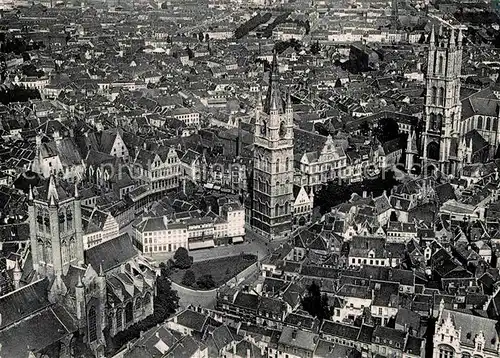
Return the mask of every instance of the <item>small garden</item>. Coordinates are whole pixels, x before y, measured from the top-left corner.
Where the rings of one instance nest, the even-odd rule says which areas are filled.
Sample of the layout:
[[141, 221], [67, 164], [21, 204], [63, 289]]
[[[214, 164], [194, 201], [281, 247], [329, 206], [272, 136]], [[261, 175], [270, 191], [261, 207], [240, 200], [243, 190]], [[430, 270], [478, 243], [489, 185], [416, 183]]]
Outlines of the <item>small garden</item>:
[[210, 290], [219, 287], [253, 264], [257, 261], [257, 255], [242, 253], [238, 255], [197, 262], [193, 262], [186, 249], [181, 248], [176, 251], [173, 260], [170, 261], [170, 278], [177, 283], [190, 288], [202, 290]]

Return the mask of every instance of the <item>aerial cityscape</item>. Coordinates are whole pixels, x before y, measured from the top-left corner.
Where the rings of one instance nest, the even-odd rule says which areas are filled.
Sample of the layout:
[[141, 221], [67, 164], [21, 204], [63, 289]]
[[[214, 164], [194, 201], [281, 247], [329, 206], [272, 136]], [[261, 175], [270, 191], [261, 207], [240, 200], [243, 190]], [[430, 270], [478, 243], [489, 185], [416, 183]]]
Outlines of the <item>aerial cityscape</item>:
[[449, 358], [500, 358], [500, 3], [495, 0], [113, 0], [0, 0], [0, 358]]

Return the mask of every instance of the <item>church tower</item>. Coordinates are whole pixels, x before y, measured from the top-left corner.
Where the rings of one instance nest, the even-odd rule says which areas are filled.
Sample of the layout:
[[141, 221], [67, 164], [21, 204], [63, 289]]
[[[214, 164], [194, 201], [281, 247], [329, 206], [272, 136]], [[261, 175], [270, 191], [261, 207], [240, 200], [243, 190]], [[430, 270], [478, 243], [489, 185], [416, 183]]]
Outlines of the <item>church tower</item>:
[[291, 233], [292, 223], [292, 217], [291, 210], [293, 202], [294, 156], [293, 151], [294, 142], [293, 121], [293, 110], [289, 92], [284, 102], [279, 87], [279, 75], [277, 58], [275, 53], [273, 59], [268, 88], [265, 100], [259, 99], [256, 107], [254, 154], [251, 225], [256, 232], [270, 239], [281, 239], [286, 237]]
[[31, 251], [34, 270], [42, 276], [53, 277], [61, 276], [66, 274], [70, 265], [82, 265], [84, 261], [83, 234], [81, 212], [81, 203], [76, 185], [66, 187], [61, 183], [56, 183], [56, 178], [52, 174], [48, 181], [40, 188], [30, 188], [28, 204]]
[[423, 135], [423, 159], [424, 169], [427, 173], [438, 170], [444, 174], [456, 174], [459, 168], [458, 146], [460, 142], [460, 131], [459, 124], [461, 113], [460, 90], [460, 77], [462, 61], [462, 34], [460, 29], [457, 36], [454, 28], [444, 31], [441, 27], [436, 35], [433, 26], [429, 39], [427, 72], [426, 79], [426, 93], [424, 110], [425, 128]]

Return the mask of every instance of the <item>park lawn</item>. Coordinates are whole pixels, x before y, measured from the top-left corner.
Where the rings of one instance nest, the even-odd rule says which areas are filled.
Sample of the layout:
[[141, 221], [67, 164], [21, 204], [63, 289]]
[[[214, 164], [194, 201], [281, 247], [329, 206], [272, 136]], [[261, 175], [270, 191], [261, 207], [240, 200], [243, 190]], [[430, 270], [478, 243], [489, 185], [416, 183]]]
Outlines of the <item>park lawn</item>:
[[213, 280], [215, 281], [216, 287], [219, 287], [228, 281], [242, 271], [257, 261], [257, 256], [250, 254], [239, 255], [232, 256], [202, 261], [194, 262], [190, 268], [188, 269], [177, 269], [172, 272], [170, 277], [176, 283], [181, 284], [185, 273], [187, 270], [191, 270], [194, 272], [196, 279], [204, 275], [212, 275]]

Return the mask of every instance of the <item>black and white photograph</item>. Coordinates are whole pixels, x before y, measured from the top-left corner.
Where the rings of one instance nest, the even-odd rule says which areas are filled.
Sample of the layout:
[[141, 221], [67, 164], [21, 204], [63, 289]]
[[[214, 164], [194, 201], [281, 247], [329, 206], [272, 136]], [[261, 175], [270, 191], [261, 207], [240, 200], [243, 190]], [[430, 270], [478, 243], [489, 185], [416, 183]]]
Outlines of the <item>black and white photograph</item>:
[[0, 0], [0, 358], [500, 358], [500, 0]]

